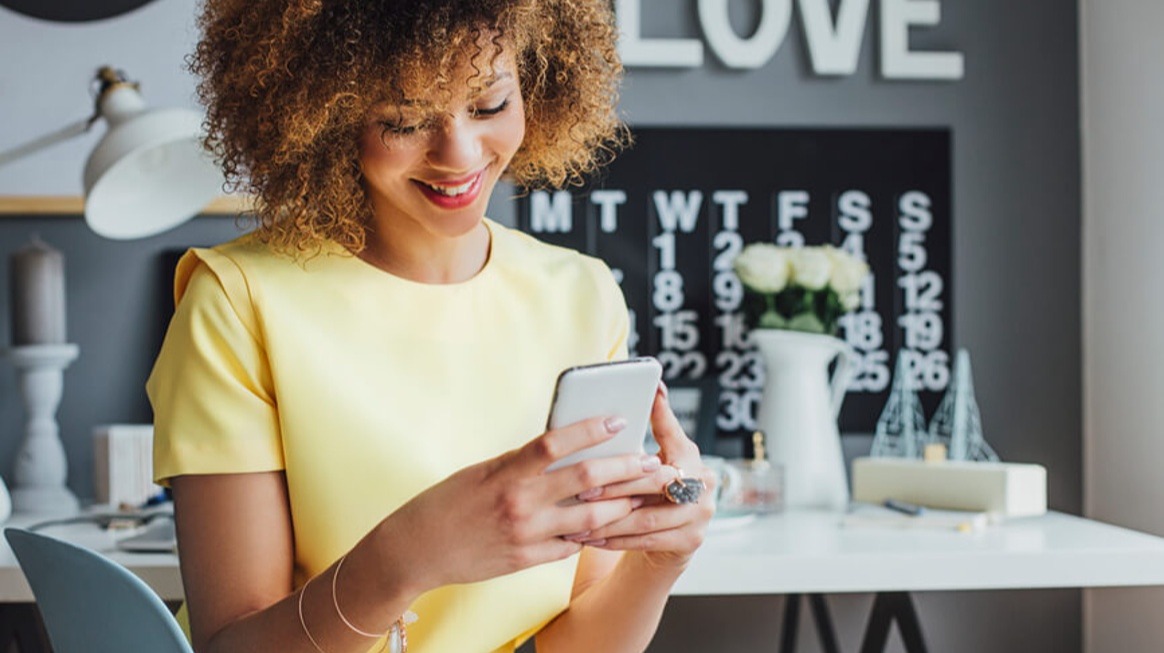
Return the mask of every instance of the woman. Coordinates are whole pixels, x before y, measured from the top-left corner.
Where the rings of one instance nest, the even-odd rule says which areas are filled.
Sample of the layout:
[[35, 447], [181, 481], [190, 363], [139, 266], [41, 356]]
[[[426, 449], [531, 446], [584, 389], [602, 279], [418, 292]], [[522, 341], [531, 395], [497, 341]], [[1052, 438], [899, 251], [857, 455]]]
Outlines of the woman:
[[[614, 112], [620, 73], [612, 18], [605, 0], [306, 0], [299, 2], [208, 0], [193, 64], [208, 111], [209, 141], [231, 178], [256, 196], [261, 224], [255, 234], [209, 250], [191, 250], [178, 266], [178, 307], [148, 387], [155, 411], [155, 474], [173, 489], [192, 640], [196, 651], [367, 651], [408, 637], [414, 652], [510, 651], [536, 633], [538, 651], [642, 651], [653, 635], [671, 586], [699, 545], [714, 508], [709, 500], [677, 505], [661, 492], [684, 469], [710, 485], [711, 479], [672, 414], [661, 385], [651, 417], [661, 456], [621, 456], [543, 472], [556, 459], [614, 436], [625, 424], [603, 417], [541, 434], [556, 374], [567, 367], [625, 356], [628, 313], [609, 271], [597, 260], [541, 243], [485, 219], [486, 202], [502, 173], [525, 185], [573, 183], [603, 162], [626, 139]], [[411, 609], [420, 619], [406, 629], [404, 616]]]

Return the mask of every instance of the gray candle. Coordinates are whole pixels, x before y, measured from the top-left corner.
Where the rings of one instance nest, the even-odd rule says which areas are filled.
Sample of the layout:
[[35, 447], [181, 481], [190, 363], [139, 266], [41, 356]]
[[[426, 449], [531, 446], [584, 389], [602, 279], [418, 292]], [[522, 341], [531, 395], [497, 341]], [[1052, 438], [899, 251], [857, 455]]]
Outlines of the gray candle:
[[32, 242], [13, 253], [10, 259], [10, 274], [12, 337], [13, 346], [66, 343], [64, 258], [62, 254], [34, 236]]

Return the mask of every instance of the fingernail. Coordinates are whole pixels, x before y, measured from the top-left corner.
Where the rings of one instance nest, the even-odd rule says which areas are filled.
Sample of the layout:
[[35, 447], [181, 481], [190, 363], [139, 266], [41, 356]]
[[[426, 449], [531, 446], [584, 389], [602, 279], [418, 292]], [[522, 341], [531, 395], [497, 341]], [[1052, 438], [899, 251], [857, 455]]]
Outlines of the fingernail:
[[659, 457], [652, 455], [646, 455], [641, 458], [642, 468], [642, 472], [652, 472], [658, 470], [661, 466], [661, 461]]
[[600, 487], [591, 488], [577, 494], [577, 499], [584, 501], [594, 499], [602, 495], [604, 488], [600, 486]]
[[658, 390], [662, 395], [664, 399], [668, 399], [669, 392], [666, 384], [662, 381], [660, 381], [658, 386]]
[[635, 497], [630, 500], [630, 504], [632, 509], [636, 509], [640, 507], [645, 503], [645, 499], [642, 497]]
[[621, 417], [609, 417], [604, 422], [604, 426], [608, 433], [617, 433], [624, 429], [627, 425], [627, 421]]
[[577, 533], [562, 537], [564, 539], [573, 542], [583, 542], [589, 535], [592, 531], [584, 531], [586, 532]]
[[582, 542], [582, 544], [589, 546], [596, 546], [594, 547], [605, 545], [606, 541], [605, 537], [600, 539], [588, 540]]

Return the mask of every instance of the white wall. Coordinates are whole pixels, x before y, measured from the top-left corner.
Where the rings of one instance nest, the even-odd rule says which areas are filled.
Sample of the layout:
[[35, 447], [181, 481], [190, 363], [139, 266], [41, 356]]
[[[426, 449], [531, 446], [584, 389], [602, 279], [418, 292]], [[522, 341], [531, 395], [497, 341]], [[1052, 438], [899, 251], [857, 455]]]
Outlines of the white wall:
[[[1159, 285], [1164, 279], [1164, 122], [1164, 40], [1159, 31], [1164, 22], [1164, 3], [1159, 0], [1081, 0], [1081, 74], [1083, 165], [1083, 243], [1084, 503], [1087, 516], [1164, 536], [1164, 296]], [[1084, 593], [1085, 650], [1094, 653], [1154, 651], [1164, 649], [1164, 589], [1094, 590]]]

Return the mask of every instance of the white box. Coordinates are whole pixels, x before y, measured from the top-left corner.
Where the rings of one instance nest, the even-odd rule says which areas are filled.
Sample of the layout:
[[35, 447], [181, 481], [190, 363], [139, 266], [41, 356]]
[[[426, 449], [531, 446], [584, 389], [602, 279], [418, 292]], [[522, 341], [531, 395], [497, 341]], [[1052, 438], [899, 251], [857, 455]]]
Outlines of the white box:
[[983, 511], [1009, 517], [1043, 515], [1046, 511], [1046, 469], [1040, 465], [1032, 464], [955, 461], [927, 462], [915, 459], [867, 457], [853, 460], [853, 500], [878, 504], [890, 498], [941, 509]]
[[153, 425], [114, 424], [94, 427], [93, 434], [94, 481], [97, 502], [116, 506], [123, 503], [139, 506], [163, 489], [153, 482]]

